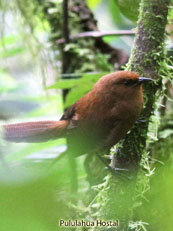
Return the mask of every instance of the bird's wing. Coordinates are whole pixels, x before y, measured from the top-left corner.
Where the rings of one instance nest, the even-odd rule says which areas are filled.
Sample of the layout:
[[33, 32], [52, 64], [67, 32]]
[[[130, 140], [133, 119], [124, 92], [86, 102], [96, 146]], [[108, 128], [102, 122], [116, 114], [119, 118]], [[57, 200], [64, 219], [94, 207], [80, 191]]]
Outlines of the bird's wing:
[[76, 103], [66, 109], [63, 115], [60, 119], [61, 120], [68, 120], [73, 119], [71, 118], [75, 115], [76, 111]]
[[76, 103], [74, 104], [68, 108], [66, 110], [63, 115], [60, 119], [60, 121], [63, 120], [68, 120], [69, 122], [67, 129], [72, 129], [76, 127], [77, 127], [78, 121], [79, 121], [79, 117], [76, 111]]

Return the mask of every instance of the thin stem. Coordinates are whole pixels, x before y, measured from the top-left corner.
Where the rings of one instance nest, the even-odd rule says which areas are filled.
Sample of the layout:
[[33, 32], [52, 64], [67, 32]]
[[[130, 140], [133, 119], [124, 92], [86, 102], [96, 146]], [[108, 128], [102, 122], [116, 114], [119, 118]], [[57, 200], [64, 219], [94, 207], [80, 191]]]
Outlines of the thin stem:
[[[89, 31], [80, 33], [76, 35], [72, 35], [69, 37], [68, 38], [68, 43], [70, 38], [70, 40], [71, 40], [83, 38], [96, 38], [108, 36], [133, 36], [135, 35], [135, 31], [129, 30], [118, 30], [116, 31], [108, 31], [110, 32], [104, 31], [101, 32], [97, 31]], [[63, 37], [65, 37], [58, 40], [57, 41], [58, 44], [66, 43], [67, 39], [64, 35]]]

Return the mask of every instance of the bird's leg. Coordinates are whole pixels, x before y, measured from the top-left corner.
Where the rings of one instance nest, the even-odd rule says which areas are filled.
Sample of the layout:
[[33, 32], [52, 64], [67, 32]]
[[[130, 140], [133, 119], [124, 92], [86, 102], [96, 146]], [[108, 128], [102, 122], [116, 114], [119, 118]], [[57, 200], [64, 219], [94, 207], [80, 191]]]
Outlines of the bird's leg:
[[147, 121], [148, 120], [141, 119], [139, 121], [138, 119], [135, 123], [135, 124], [146, 123]]
[[[115, 137], [115, 135], [117, 132], [121, 127], [121, 121], [117, 121], [116, 123], [115, 121], [113, 128], [110, 133], [108, 137], [104, 141], [101, 146], [103, 147], [101, 148], [108, 147], [113, 147], [118, 140], [116, 142]], [[114, 167], [116, 166], [116, 159], [115, 155], [112, 155], [111, 162], [109, 166], [108, 164], [109, 168], [110, 168], [114, 170], [115, 171], [125, 171], [123, 170], [128, 171], [125, 169], [118, 168]], [[114, 151], [117, 152], [118, 152], [118, 148], [117, 150]]]
[[71, 187], [72, 203], [76, 205], [78, 200], [77, 198], [78, 190], [78, 177], [77, 164], [75, 156], [70, 153], [68, 153], [68, 159], [70, 171], [70, 177]]
[[50, 167], [52, 168], [57, 162], [58, 161], [65, 155], [67, 156], [69, 165], [70, 172], [71, 194], [72, 203], [76, 205], [77, 204], [77, 200], [78, 184], [78, 178], [77, 165], [75, 157], [71, 152], [70, 153], [68, 149], [67, 150], [63, 152], [51, 162]]
[[124, 175], [123, 174], [118, 172], [119, 170], [123, 171], [121, 170], [127, 170], [125, 169], [113, 168], [108, 164], [104, 158], [104, 157], [101, 156], [98, 152], [98, 150], [96, 151], [95, 152], [97, 156], [102, 162], [106, 167], [107, 171], [108, 169], [112, 175], [119, 175], [119, 176], [124, 178], [130, 180], [130, 178], [128, 176]]
[[[111, 161], [110, 166], [113, 170], [118, 171], [128, 171], [128, 169], [124, 168], [119, 168], [115, 167], [117, 164], [116, 155], [114, 154], [113, 153], [110, 157]], [[118, 153], [120, 151], [117, 149], [116, 148], [114, 152]]]
[[111, 161], [111, 162], [110, 166], [100, 154], [99, 154], [100, 152], [103, 153], [103, 150], [108, 150], [108, 146], [109, 147], [113, 146], [116, 142], [115, 137], [116, 132], [117, 134], [117, 130], [119, 130], [119, 126], [121, 126], [120, 123], [120, 121], [117, 121], [114, 125], [114, 126], [106, 140], [103, 141], [101, 145], [100, 145], [98, 149], [95, 149], [95, 152], [99, 159], [103, 162], [106, 167], [112, 174], [117, 175], [115, 174], [121, 175], [121, 176], [129, 179], [130, 178], [124, 175], [119, 173], [118, 171], [129, 171], [126, 169], [118, 168], [114, 167], [116, 166], [116, 158], [114, 154], [113, 157]]

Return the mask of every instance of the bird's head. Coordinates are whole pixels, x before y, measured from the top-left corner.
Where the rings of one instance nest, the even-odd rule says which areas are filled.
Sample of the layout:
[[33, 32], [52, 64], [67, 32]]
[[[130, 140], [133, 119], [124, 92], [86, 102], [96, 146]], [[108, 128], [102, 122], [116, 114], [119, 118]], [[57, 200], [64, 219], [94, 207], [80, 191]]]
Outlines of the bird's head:
[[145, 83], [150, 82], [153, 80], [150, 78], [144, 77], [140, 77], [137, 73], [129, 71], [119, 71], [107, 75], [101, 78], [95, 86], [101, 89], [101, 87], [104, 93], [109, 92], [110, 95], [110, 92], [114, 95], [120, 98], [124, 98], [135, 97], [140, 94], [141, 96], [142, 94], [142, 84]]
[[144, 77], [140, 77], [137, 73], [129, 71], [121, 71], [113, 73], [112, 77], [111, 75], [110, 81], [112, 81], [112, 83], [118, 86], [119, 85], [125, 87], [125, 88], [130, 87], [134, 87], [139, 86], [143, 83], [145, 83], [149, 81], [153, 81], [152, 80], [151, 78]]

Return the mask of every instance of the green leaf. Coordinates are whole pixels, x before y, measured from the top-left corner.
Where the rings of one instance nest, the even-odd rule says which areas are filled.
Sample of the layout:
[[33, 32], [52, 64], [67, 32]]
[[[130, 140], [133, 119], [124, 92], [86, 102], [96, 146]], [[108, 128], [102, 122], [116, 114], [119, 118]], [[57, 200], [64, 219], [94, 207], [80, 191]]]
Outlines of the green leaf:
[[0, 70], [0, 92], [5, 92], [9, 90], [15, 89], [17, 86], [16, 82], [6, 71], [2, 70]]
[[[0, 177], [0, 190], [1, 194], [0, 201], [0, 230], [12, 231], [51, 231], [58, 230], [58, 219], [65, 216], [68, 212], [67, 208], [67, 202], [59, 198], [60, 193], [63, 193], [63, 199], [66, 193], [68, 196], [69, 188], [67, 184], [68, 177], [64, 173], [60, 172], [57, 174], [51, 172], [47, 170], [49, 174], [40, 175], [40, 170], [37, 163], [37, 167], [33, 168], [29, 167], [19, 168], [14, 167], [9, 171], [5, 173], [1, 172]], [[35, 179], [29, 177], [30, 175], [29, 171], [34, 175], [35, 173]], [[63, 182], [61, 179], [63, 174]], [[55, 186], [57, 189], [55, 194]], [[66, 191], [62, 189], [66, 189]]]
[[171, 129], [165, 129], [165, 130], [160, 132], [159, 134], [160, 138], [166, 139], [167, 137], [173, 135], [173, 130]]
[[122, 14], [126, 16], [126, 17], [132, 21], [136, 22], [138, 18], [139, 11], [138, 11], [140, 0], [132, 0], [134, 1], [128, 0], [114, 0], [119, 8]]
[[25, 51], [25, 47], [21, 46], [19, 47], [11, 48], [7, 48], [0, 51], [0, 58], [6, 58], [14, 56], [20, 54]]
[[10, 36], [5, 36], [1, 38], [3, 39], [0, 39], [0, 46], [3, 47], [7, 45], [12, 45], [18, 42], [19, 42], [20, 38], [18, 35], [12, 35]]
[[66, 98], [65, 107], [68, 107], [74, 103], [82, 97], [83, 97], [83, 95], [90, 91], [91, 87], [92, 89], [93, 83], [88, 81], [87, 83], [85, 82], [76, 87], [71, 89]]
[[87, 93], [92, 89], [93, 85], [97, 82], [99, 78], [103, 76], [105, 73], [96, 73], [91, 74], [84, 74], [82, 78], [80, 79], [79, 79], [78, 83], [75, 87], [71, 89], [66, 98], [65, 107], [68, 107], [74, 103], [82, 97], [83, 97], [83, 95]]
[[84, 74], [82, 77], [83, 80], [88, 80], [93, 82], [94, 83], [95, 83], [103, 76], [109, 73], [105, 72], [101, 72], [103, 73], [98, 73], [88, 74]]
[[54, 84], [46, 88], [47, 89], [69, 89], [74, 87], [84, 82], [90, 81], [97, 82], [97, 80], [105, 74], [107, 73], [103, 72], [101, 73], [96, 73], [88, 74], [84, 74], [81, 78], [77, 79], [72, 79], [60, 80]]
[[54, 89], [58, 88], [63, 89], [71, 89], [66, 98], [65, 107], [67, 107], [73, 104], [85, 94], [90, 91], [93, 86], [98, 80], [101, 77], [107, 73], [94, 73], [90, 74], [84, 74], [81, 78], [76, 80], [72, 79], [68, 80], [61, 80], [46, 89]]
[[71, 88], [75, 86], [80, 82], [78, 78], [78, 80], [71, 79], [69, 80], [60, 80], [54, 84], [46, 88], [47, 89], [67, 89]]
[[117, 27], [121, 28], [123, 26], [124, 22], [122, 15], [117, 5], [116, 0], [109, 0], [108, 5], [109, 3], [109, 8], [112, 18], [114, 21]]
[[102, 1], [103, 0], [87, 0], [87, 2], [88, 6], [92, 9], [98, 6]]

